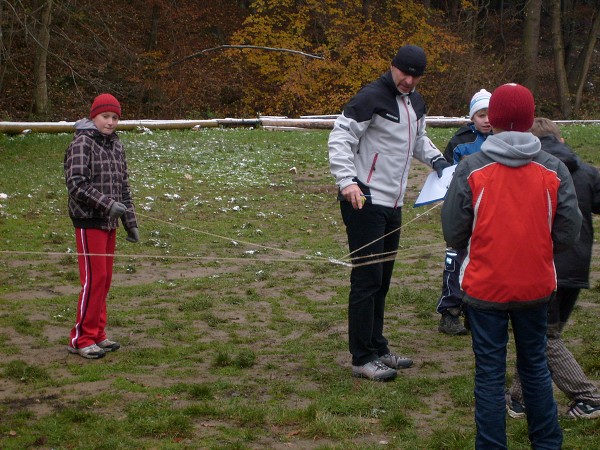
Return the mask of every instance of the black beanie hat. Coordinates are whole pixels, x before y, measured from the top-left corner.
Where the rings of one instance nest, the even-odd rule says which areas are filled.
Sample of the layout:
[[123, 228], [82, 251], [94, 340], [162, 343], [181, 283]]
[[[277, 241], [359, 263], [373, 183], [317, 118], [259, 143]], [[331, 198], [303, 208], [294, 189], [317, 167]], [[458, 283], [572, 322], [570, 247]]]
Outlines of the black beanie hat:
[[426, 56], [424, 50], [420, 47], [413, 45], [405, 45], [399, 49], [392, 61], [392, 65], [409, 75], [417, 77], [423, 75], [426, 67]]

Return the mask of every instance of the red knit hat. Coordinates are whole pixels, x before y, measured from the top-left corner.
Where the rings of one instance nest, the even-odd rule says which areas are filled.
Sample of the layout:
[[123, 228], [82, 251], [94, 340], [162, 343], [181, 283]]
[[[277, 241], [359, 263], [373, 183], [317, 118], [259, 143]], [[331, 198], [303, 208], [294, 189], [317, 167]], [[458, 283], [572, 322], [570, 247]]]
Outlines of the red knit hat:
[[111, 94], [104, 93], [97, 96], [94, 100], [90, 110], [90, 118], [94, 119], [93, 118], [99, 114], [106, 112], [112, 112], [118, 115], [120, 119], [121, 113], [121, 107], [119, 101]]
[[534, 97], [530, 90], [521, 85], [513, 83], [508, 83], [499, 87], [493, 92], [489, 102], [488, 117], [491, 126], [506, 131], [512, 131], [525, 132], [529, 130], [533, 124], [535, 113], [535, 108]]

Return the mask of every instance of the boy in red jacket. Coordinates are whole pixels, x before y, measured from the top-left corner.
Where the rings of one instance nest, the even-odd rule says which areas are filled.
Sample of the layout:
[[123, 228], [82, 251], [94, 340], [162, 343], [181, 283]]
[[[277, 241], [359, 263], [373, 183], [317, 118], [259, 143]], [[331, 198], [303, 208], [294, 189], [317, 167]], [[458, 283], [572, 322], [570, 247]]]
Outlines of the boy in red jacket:
[[475, 395], [476, 449], [507, 449], [505, 398], [506, 359], [509, 323], [512, 327], [517, 355], [517, 367], [523, 387], [523, 394], [527, 415], [529, 438], [533, 448], [561, 449], [562, 439], [545, 351], [548, 303], [556, 288], [556, 276], [553, 259], [553, 250], [572, 246], [579, 233], [582, 217], [578, 207], [574, 185], [568, 170], [560, 160], [542, 151], [539, 139], [528, 131], [533, 124], [535, 108], [533, 94], [523, 86], [511, 83], [500, 86], [492, 93], [487, 114], [494, 133], [483, 144], [480, 151], [461, 161], [455, 172], [442, 208], [442, 223], [445, 241], [454, 248], [468, 249], [461, 268], [460, 279], [470, 325], [476, 367], [475, 380]]

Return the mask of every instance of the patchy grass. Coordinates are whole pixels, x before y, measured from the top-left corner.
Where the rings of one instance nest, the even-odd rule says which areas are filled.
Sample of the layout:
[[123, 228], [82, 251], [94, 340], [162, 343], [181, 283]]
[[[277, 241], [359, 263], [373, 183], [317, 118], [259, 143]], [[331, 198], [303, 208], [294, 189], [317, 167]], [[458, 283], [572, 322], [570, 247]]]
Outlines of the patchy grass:
[[[215, 129], [122, 134], [128, 155], [133, 191], [140, 222], [141, 243], [126, 243], [124, 231], [119, 230], [115, 274], [108, 305], [110, 337], [121, 341], [122, 349], [95, 362], [66, 353], [68, 333], [74, 319], [78, 292], [78, 278], [72, 226], [67, 216], [62, 160], [71, 135], [0, 136], [0, 192], [8, 196], [0, 204], [0, 448], [222, 449], [282, 448], [339, 449], [399, 448], [404, 449], [462, 449], [474, 446], [473, 358], [468, 337], [448, 337], [438, 333], [435, 305], [439, 292], [444, 248], [437, 206], [411, 208], [429, 169], [414, 161], [404, 210], [401, 245], [387, 307], [386, 333], [393, 349], [412, 356], [416, 363], [391, 383], [376, 383], [351, 378], [346, 336], [346, 309], [349, 269], [339, 262], [348, 261], [346, 239], [327, 160], [327, 131], [273, 132], [263, 130]], [[600, 284], [600, 258], [595, 250], [592, 271], [592, 289], [584, 292], [564, 338], [592, 380], [600, 379], [600, 345], [597, 338]], [[561, 420], [565, 436], [565, 449], [600, 448], [599, 422]], [[563, 130], [567, 140], [585, 160], [599, 166], [600, 127], [572, 126]], [[508, 420], [510, 449], [529, 448], [525, 421]], [[430, 129], [434, 142], [443, 149], [454, 129]], [[568, 400], [557, 390], [560, 411], [565, 412]]]

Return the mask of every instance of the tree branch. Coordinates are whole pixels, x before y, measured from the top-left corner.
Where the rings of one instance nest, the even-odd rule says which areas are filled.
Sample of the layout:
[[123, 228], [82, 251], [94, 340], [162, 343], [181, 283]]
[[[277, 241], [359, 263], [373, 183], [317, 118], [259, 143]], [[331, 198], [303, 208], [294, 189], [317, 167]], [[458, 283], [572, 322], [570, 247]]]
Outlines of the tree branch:
[[174, 62], [163, 68], [158, 69], [150, 73], [151, 74], [165, 70], [189, 60], [198, 57], [203, 56], [207, 53], [219, 50], [228, 49], [246, 49], [270, 51], [281, 52], [285, 52], [316, 59], [324, 60], [325, 58], [320, 55], [309, 54], [301, 51], [289, 49], [250, 45], [221, 45], [219, 46], [205, 49], [185, 57]]

